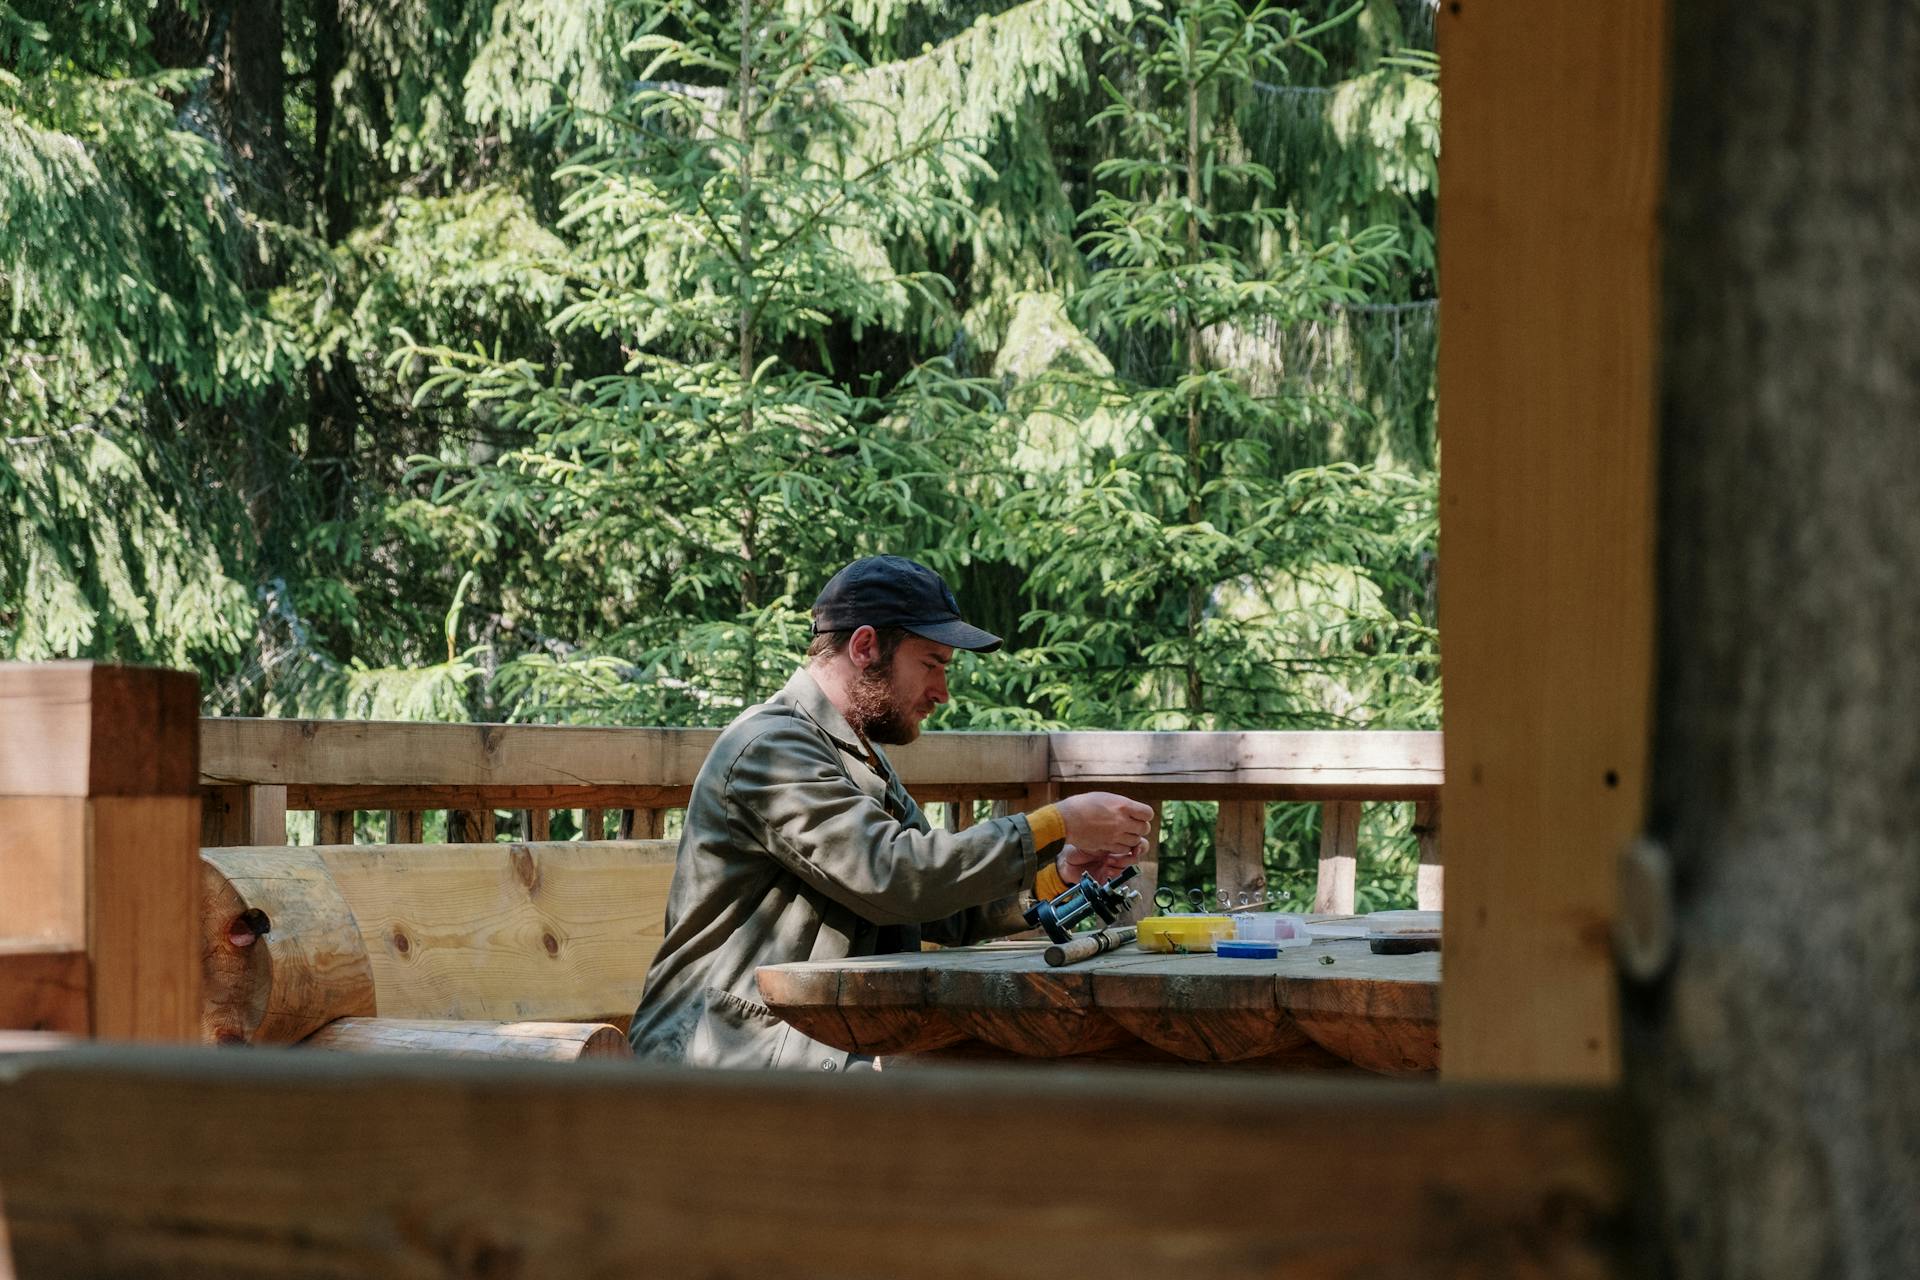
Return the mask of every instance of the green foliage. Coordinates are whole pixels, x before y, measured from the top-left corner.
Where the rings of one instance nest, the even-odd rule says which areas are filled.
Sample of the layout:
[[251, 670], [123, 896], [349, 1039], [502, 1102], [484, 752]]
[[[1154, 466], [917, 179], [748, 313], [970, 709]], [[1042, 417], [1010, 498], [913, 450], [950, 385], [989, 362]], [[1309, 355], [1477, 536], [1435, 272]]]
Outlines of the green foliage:
[[[807, 643], [806, 604], [833, 568], [867, 551], [902, 550], [936, 565], [1009, 650], [958, 662], [944, 727], [1431, 727], [1439, 716], [1431, 601], [1437, 449], [1432, 380], [1437, 109], [1430, 10], [1418, 0], [1311, 0], [1297, 9], [1228, 0], [728, 0], [285, 1], [276, 7], [177, 0], [0, 1], [0, 500], [20, 535], [0, 543], [0, 657], [87, 655], [197, 667], [213, 710], [253, 713], [712, 725], [783, 680]], [[1267, 849], [1276, 883], [1312, 877], [1313, 815], [1275, 805]], [[1205, 879], [1210, 809], [1172, 806], [1164, 871], [1173, 882]], [[1405, 815], [1368, 816], [1390, 853], [1363, 894], [1398, 896], [1412, 883]]]

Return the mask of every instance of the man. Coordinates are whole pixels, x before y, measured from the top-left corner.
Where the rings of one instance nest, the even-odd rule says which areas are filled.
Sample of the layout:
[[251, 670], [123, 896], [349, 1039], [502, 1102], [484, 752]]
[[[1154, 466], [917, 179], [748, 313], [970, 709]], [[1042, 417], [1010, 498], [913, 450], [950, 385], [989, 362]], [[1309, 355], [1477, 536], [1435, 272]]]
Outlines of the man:
[[961, 620], [953, 595], [934, 571], [900, 556], [858, 560], [833, 577], [815, 602], [809, 660], [772, 699], [741, 714], [720, 736], [694, 784], [667, 909], [666, 938], [652, 965], [630, 1034], [637, 1055], [655, 1060], [715, 1066], [845, 1068], [851, 1056], [803, 1036], [777, 1019], [760, 1000], [754, 976], [759, 965], [918, 950], [922, 938], [954, 944], [1021, 930], [1022, 894], [1054, 895], [1086, 873], [1104, 883], [1138, 855], [1151, 828], [1149, 807], [1112, 793], [1091, 793], [954, 832], [933, 831], [879, 747], [914, 741], [927, 714], [948, 699], [946, 669], [956, 649], [990, 653], [1001, 639]]

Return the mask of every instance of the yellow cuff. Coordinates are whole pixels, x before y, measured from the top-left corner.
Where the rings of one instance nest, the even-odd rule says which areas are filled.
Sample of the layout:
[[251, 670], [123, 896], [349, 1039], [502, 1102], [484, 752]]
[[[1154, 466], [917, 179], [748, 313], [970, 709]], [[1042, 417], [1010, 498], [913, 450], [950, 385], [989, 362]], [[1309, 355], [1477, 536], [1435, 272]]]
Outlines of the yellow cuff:
[[1066, 890], [1068, 886], [1058, 872], [1055, 862], [1050, 859], [1038, 873], [1035, 880], [1034, 891], [1036, 899], [1047, 901], [1057, 897]]
[[1050, 804], [1028, 814], [1027, 818], [1033, 837], [1035, 848], [1039, 850], [1065, 839], [1066, 831], [1064, 820], [1055, 806]]

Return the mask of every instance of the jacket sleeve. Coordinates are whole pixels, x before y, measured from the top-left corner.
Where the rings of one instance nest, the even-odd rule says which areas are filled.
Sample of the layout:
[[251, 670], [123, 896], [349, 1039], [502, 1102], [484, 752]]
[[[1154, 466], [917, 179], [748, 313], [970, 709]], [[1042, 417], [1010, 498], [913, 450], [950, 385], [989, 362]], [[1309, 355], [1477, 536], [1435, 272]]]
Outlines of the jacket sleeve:
[[882, 804], [848, 777], [834, 745], [800, 722], [784, 722], [768, 727], [744, 746], [729, 768], [726, 785], [731, 821], [740, 825], [739, 837], [762, 848], [782, 866], [830, 898], [877, 924], [920, 924], [1016, 896], [1033, 881], [1037, 865], [1031, 831], [1023, 814], [979, 823], [963, 832], [923, 831], [890, 815]]

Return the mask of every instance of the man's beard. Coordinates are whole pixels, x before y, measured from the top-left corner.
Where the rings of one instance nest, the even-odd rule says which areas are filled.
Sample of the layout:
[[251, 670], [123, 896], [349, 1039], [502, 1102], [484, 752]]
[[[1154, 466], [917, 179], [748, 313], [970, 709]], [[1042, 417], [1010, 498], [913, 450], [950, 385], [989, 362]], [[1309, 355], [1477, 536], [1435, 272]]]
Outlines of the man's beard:
[[903, 745], [916, 740], [920, 733], [920, 727], [900, 704], [893, 689], [890, 668], [884, 673], [869, 668], [861, 671], [848, 690], [849, 705], [845, 715], [851, 727], [870, 741], [885, 745]]

